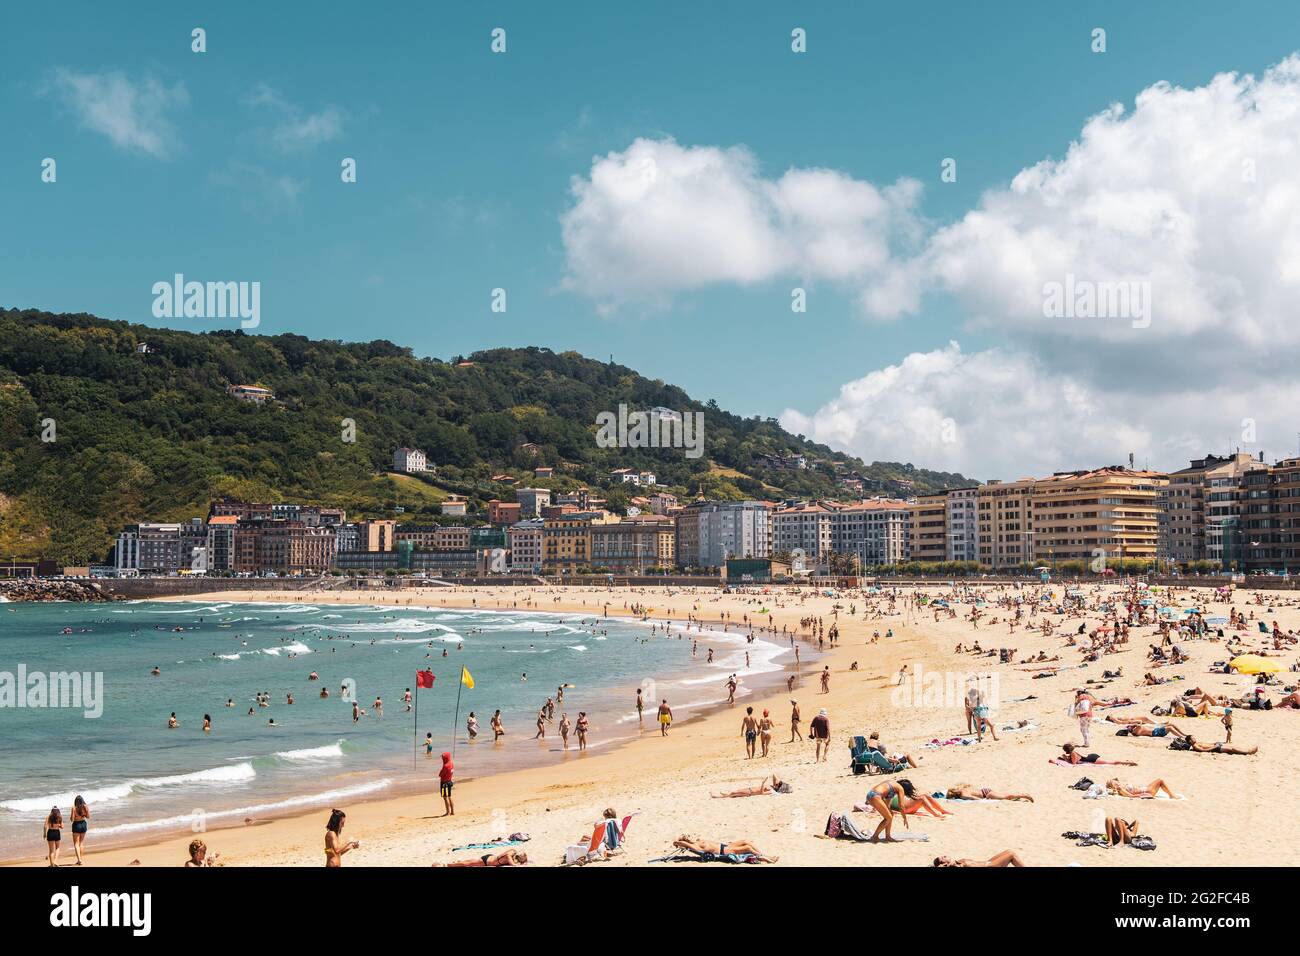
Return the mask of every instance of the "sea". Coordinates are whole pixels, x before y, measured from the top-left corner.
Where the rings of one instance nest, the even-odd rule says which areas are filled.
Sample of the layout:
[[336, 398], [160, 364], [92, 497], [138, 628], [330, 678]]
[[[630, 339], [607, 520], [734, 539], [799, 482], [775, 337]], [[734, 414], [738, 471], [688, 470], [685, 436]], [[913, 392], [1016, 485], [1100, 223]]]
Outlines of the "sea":
[[[794, 658], [788, 647], [736, 633], [690, 630], [662, 621], [516, 610], [467, 610], [432, 607], [246, 602], [137, 602], [110, 604], [0, 603], [0, 861], [43, 857], [40, 821], [57, 804], [67, 820], [75, 796], [82, 795], [93, 812], [88, 847], [139, 842], [172, 832], [198, 831], [433, 786], [443, 750], [454, 750], [458, 779], [578, 758], [575, 735], [564, 752], [556, 728], [561, 713], [588, 712], [590, 751], [609, 747], [640, 733], [634, 705], [638, 687], [646, 701], [645, 732], [652, 730], [657, 701], [667, 698], [677, 720], [723, 701], [728, 676], [739, 674], [740, 699], [781, 678]], [[538, 709], [563, 686], [565, 695], [544, 740], [534, 740]], [[496, 744], [488, 723], [500, 708], [508, 734]], [[432, 689], [417, 688], [416, 672], [428, 669], [436, 675]], [[471, 711], [478, 717], [479, 737], [471, 741], [464, 722]], [[433, 733], [434, 756], [425, 755], [424, 734]], [[353, 696], [366, 715], [353, 720]], [[403, 699], [408, 687], [415, 699], [409, 712]], [[180, 726], [167, 727], [173, 711]]]

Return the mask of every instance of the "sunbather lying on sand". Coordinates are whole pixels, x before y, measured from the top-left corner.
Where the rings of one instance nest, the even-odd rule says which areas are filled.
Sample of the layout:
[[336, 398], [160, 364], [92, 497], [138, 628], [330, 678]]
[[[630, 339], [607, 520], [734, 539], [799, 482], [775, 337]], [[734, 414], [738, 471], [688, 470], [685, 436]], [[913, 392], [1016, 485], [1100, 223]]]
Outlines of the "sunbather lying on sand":
[[933, 867], [1021, 867], [1025, 865], [1013, 850], [1003, 850], [987, 860], [976, 860], [963, 858], [954, 860], [943, 856], [936, 858], [933, 862]]
[[977, 788], [965, 783], [959, 783], [949, 788], [947, 792], [947, 799], [984, 800], [1004, 800], [1033, 802], [1032, 796], [1025, 794], [999, 793], [989, 788]]
[[486, 854], [479, 858], [449, 863], [434, 863], [434, 867], [450, 868], [455, 867], [496, 867], [525, 865], [528, 859], [526, 853], [510, 848], [495, 854]]
[[715, 798], [736, 798], [771, 794], [779, 792], [783, 782], [774, 773], [770, 778], [772, 783], [768, 784], [768, 778], [763, 778], [757, 786], [737, 790], [729, 792], [711, 794]]
[[1163, 792], [1172, 799], [1176, 796], [1164, 782], [1163, 779], [1156, 779], [1142, 788], [1136, 788], [1125, 785], [1116, 778], [1106, 781], [1106, 786], [1108, 793], [1117, 796], [1133, 798], [1153, 798], [1159, 793]]
[[1257, 753], [1258, 747], [1254, 747], [1249, 750], [1244, 750], [1229, 746], [1225, 743], [1216, 743], [1212, 744], [1199, 742], [1189, 735], [1185, 735], [1170, 742], [1169, 749], [1189, 751], [1199, 753], [1212, 753], [1230, 755], [1253, 755]]
[[766, 856], [755, 846], [747, 840], [734, 840], [727, 842], [715, 841], [707, 842], [688, 834], [684, 834], [672, 843], [674, 847], [690, 850], [697, 853], [724, 856], [729, 854], [744, 855], [750, 855], [763, 862], [777, 862], [779, 858]]
[[1139, 836], [1138, 821], [1127, 822], [1119, 818], [1111, 818], [1107, 817], [1105, 827], [1106, 837], [1112, 846], [1129, 843], [1135, 838]]
[[1128, 761], [1109, 761], [1103, 760], [1095, 753], [1083, 755], [1078, 753], [1072, 743], [1066, 743], [1062, 745], [1063, 755], [1059, 758], [1072, 764], [1089, 763], [1096, 763], [1116, 765], [1136, 766], [1136, 762]]

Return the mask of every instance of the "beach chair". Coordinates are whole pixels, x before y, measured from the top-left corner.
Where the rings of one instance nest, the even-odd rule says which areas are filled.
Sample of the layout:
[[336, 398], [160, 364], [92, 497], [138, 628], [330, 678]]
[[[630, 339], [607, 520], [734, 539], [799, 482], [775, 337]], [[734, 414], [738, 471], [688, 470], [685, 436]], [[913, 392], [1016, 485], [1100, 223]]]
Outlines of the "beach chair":
[[851, 768], [854, 775], [888, 773], [895, 773], [905, 769], [905, 764], [892, 761], [878, 751], [869, 748], [866, 737], [855, 736], [850, 744], [851, 754]]

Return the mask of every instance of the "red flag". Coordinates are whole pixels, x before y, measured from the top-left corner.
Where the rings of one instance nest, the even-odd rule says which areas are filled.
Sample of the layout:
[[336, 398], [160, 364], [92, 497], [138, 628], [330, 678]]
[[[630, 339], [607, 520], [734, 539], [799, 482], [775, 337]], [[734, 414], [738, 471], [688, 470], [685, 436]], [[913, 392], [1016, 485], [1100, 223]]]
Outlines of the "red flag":
[[435, 680], [435, 676], [431, 670], [424, 670], [422, 671], [417, 671], [417, 688], [432, 688]]

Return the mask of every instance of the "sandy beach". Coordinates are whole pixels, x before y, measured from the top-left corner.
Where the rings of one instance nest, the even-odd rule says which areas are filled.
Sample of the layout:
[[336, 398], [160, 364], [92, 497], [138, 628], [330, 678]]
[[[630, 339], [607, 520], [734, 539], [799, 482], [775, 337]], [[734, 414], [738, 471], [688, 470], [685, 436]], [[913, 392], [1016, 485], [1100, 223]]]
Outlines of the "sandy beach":
[[[455, 817], [444, 817], [432, 768], [421, 768], [428, 792], [349, 804], [346, 837], [362, 844], [344, 859], [345, 866], [420, 866], [471, 858], [474, 852], [452, 849], [523, 831], [530, 864], [559, 865], [567, 845], [585, 841], [606, 806], [633, 817], [624, 851], [595, 866], [638, 866], [671, 852], [672, 840], [687, 832], [708, 841], [749, 840], [784, 865], [926, 866], [938, 855], [982, 859], [1011, 848], [1030, 866], [1160, 866], [1275, 865], [1289, 859], [1300, 835], [1284, 813], [1286, 784], [1300, 769], [1300, 710], [1236, 711], [1232, 745], [1260, 751], [1250, 757], [1170, 751], [1166, 740], [1118, 736], [1105, 715], [1142, 716], [1191, 687], [1238, 698], [1248, 694], [1251, 678], [1210, 672], [1211, 663], [1232, 657], [1212, 626], [1204, 639], [1173, 639], [1191, 656], [1188, 662], [1151, 669], [1146, 652], [1161, 640], [1154, 626], [1134, 626], [1127, 645], [1088, 664], [1069, 638], [1101, 626], [1103, 613], [1039, 611], [1009, 632], [1010, 612], [996, 601], [1039, 589], [975, 585], [950, 615], [908, 602], [915, 589], [901, 590], [890, 614], [887, 595], [845, 591], [831, 597], [807, 589], [727, 594], [703, 589], [447, 588], [385, 592], [292, 591], [241, 595], [239, 600], [493, 609], [519, 605], [561, 613], [628, 615], [636, 604], [650, 607], [653, 619], [716, 621], [729, 612], [733, 632], [744, 615], [781, 633], [812, 616], [839, 627], [839, 642], [812, 665], [804, 642], [805, 671], [791, 694], [782, 687], [675, 725], [661, 738], [650, 701], [641, 737], [616, 748], [558, 754], [551, 764], [458, 782]], [[851, 810], [876, 783], [904, 776], [927, 794], [959, 784], [1032, 795], [1034, 802], [939, 800], [950, 816], [911, 815], [910, 832], [928, 834], [929, 841], [866, 844], [822, 836], [830, 812]], [[326, 810], [209, 831], [203, 837], [227, 866], [321, 866]], [[1207, 616], [1254, 615], [1239, 636], [1251, 651], [1264, 647], [1284, 668], [1267, 695], [1278, 701], [1295, 679], [1296, 645], [1276, 651], [1256, 621], [1290, 632], [1300, 629], [1297, 592], [1235, 592], [1230, 602], [1211, 602], [1209, 588], [1160, 591], [1160, 604], [1200, 608]], [[1069, 711], [1075, 689], [1086, 685], [1098, 699], [1131, 697], [1134, 705], [1096, 711], [1089, 751], [1138, 766], [1055, 766], [1062, 742], [1081, 743], [1079, 725]], [[188, 834], [95, 853], [92, 828], [87, 866], [177, 866], [187, 858]], [[926, 747], [967, 733], [961, 693], [968, 675], [992, 680], [997, 741]], [[920, 766], [893, 776], [853, 776], [848, 768], [850, 736], [879, 732], [887, 751], [909, 753]], [[1100, 831], [1106, 815], [1135, 820], [1158, 849], [1079, 847], [1063, 831]], [[1131, 787], [1163, 779], [1180, 799], [1088, 798], [1070, 786], [1084, 776], [1100, 784], [1115, 776]], [[746, 759], [741, 721], [747, 706], [769, 710], [776, 726], [769, 758]], [[754, 785], [773, 772], [792, 784], [793, 793], [717, 800], [710, 793]], [[832, 734], [829, 761], [815, 763], [806, 728], [821, 707], [828, 710]], [[1219, 717], [1173, 717], [1173, 722], [1206, 743], [1225, 739]], [[1123, 586], [1080, 585], [1087, 606], [1120, 598]], [[471, 746], [528, 748], [528, 729], [522, 727], [498, 745], [483, 736]], [[1014, 648], [1013, 662], [954, 650], [978, 641], [983, 649]], [[790, 697], [801, 707], [803, 738], [790, 743]], [[1042, 652], [1060, 670], [1044, 679], [1044, 664], [1018, 664]], [[854, 811], [854, 823], [870, 832], [880, 818]], [[1140, 687], [1146, 671], [1180, 681]], [[984, 599], [977, 628], [969, 620], [977, 590]], [[830, 692], [822, 694], [816, 671], [830, 668]], [[938, 586], [919, 589], [930, 599], [953, 589]], [[185, 600], [230, 599], [227, 591]], [[1056, 627], [1049, 637], [1035, 629], [1045, 621]], [[1067, 585], [1048, 585], [1059, 600]], [[1105, 670], [1123, 675], [1103, 682]]]

